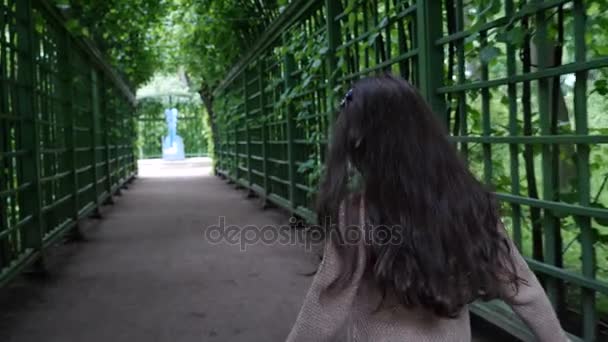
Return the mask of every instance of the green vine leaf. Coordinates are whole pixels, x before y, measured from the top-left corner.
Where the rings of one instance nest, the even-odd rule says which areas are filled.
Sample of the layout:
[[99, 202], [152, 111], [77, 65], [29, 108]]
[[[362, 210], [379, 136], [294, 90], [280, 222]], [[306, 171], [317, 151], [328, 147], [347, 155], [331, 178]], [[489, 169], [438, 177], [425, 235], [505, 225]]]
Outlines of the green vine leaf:
[[482, 62], [487, 64], [495, 58], [500, 55], [501, 51], [496, 47], [492, 45], [483, 48], [480, 52], [480, 58]]
[[[608, 227], [608, 219], [595, 217], [594, 220], [596, 223], [602, 226]], [[591, 203], [591, 207], [600, 209], [604, 209], [608, 210], [608, 208], [606, 208], [606, 206], [600, 203], [593, 203], [592, 205]]]
[[318, 69], [322, 64], [322, 60], [320, 59], [315, 59], [312, 65], [313, 69]]
[[603, 96], [604, 96], [608, 95], [608, 80], [606, 79], [599, 79], [594, 82], [594, 87], [595, 87], [594, 91], [598, 93]]
[[497, 41], [519, 46], [523, 44], [526, 34], [523, 28], [517, 26], [507, 30], [503, 30], [497, 33], [496, 38]]
[[371, 47], [372, 46], [374, 45], [377, 39], [380, 34], [379, 32], [375, 32], [369, 35], [367, 42], [367, 45]]

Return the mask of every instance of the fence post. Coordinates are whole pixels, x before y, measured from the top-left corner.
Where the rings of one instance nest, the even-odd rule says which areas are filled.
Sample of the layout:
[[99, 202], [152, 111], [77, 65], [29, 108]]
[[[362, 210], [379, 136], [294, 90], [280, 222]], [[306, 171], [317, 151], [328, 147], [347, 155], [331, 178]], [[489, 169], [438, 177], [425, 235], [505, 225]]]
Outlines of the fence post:
[[244, 114], [246, 141], [247, 170], [248, 194], [248, 198], [253, 196], [252, 184], [253, 184], [252, 176], [251, 153], [251, 139], [249, 111], [248, 101], [249, 101], [248, 85], [247, 68], [243, 72], [243, 80]]
[[73, 97], [72, 88], [73, 90], [73, 78], [70, 53], [72, 46], [71, 39], [68, 31], [63, 29], [61, 37], [62, 40], [60, 49], [58, 49], [59, 67], [61, 78], [60, 91], [62, 102], [62, 108], [65, 120], [66, 144], [67, 163], [71, 174], [69, 186], [70, 192], [72, 198], [71, 202], [70, 215], [75, 225], [73, 233], [76, 238], [80, 236], [78, 224], [79, 215], [78, 194], [78, 180], [76, 158], [74, 123], [74, 115], [72, 103]]
[[[0, 117], [0, 155], [2, 158], [0, 161], [0, 169], [4, 170], [9, 169], [8, 164], [8, 158], [5, 157], [6, 153], [10, 151], [9, 127], [8, 120]], [[4, 238], [0, 238], [0, 268], [3, 269], [9, 265], [11, 260], [9, 253], [10, 249], [8, 239]], [[0, 234], [9, 228], [8, 219], [8, 214], [7, 201], [6, 197], [0, 196]], [[8, 88], [3, 86], [0, 89], [0, 113], [15, 114], [10, 112], [8, 108]], [[4, 171], [0, 175], [0, 191], [4, 191], [8, 189], [9, 178]], [[0, 79], [8, 79], [6, 67], [0, 67]], [[6, 54], [0, 54], [0, 65], [6, 65], [7, 58]], [[0, 15], [0, 27], [5, 27], [5, 16]], [[4, 49], [5, 39], [0, 37], [0, 48]], [[3, 281], [0, 278], [0, 283]]]
[[92, 110], [92, 132], [93, 130], [92, 138], [93, 164], [94, 189], [95, 199], [95, 204], [96, 208], [93, 214], [94, 217], [101, 218], [100, 209], [101, 205], [99, 197], [98, 188], [99, 175], [97, 163], [98, 148], [97, 143], [97, 139], [99, 132], [98, 121], [100, 116], [100, 112], [99, 91], [97, 70], [93, 68], [91, 72]]
[[440, 118], [447, 128], [448, 121], [445, 102], [442, 96], [437, 93], [437, 89], [443, 84], [443, 67], [437, 68], [444, 65], [443, 54], [443, 47], [434, 44], [442, 35], [442, 30], [443, 26], [442, 21], [442, 1], [417, 1], [417, 38], [419, 50], [418, 65], [419, 63], [419, 88], [422, 94], [429, 103], [435, 114], [439, 115]]
[[[545, 209], [543, 213], [542, 226], [545, 239], [545, 262], [554, 266], [558, 266], [558, 260], [561, 256], [561, 249], [555, 248], [558, 241], [559, 221], [551, 211]], [[553, 161], [553, 149], [555, 145], [551, 144], [543, 144], [541, 148], [542, 195], [542, 199], [552, 201], [557, 200], [556, 193], [552, 181], [554, 176]], [[539, 71], [548, 68], [549, 42], [549, 24], [544, 11], [540, 11], [535, 16], [537, 28], [536, 31], [535, 42], [538, 52], [538, 63], [537, 67]], [[551, 135], [550, 95], [551, 91], [548, 78], [540, 78], [538, 81], [538, 111], [541, 135]], [[562, 310], [558, 305], [561, 297], [558, 280], [552, 277], [547, 277], [546, 282], [546, 288], [547, 294], [557, 311]]]
[[122, 196], [122, 167], [121, 163], [122, 159], [122, 131], [123, 127], [122, 122], [122, 110], [121, 105], [118, 99], [117, 94], [113, 93], [112, 94], [114, 104], [113, 109], [113, 114], [112, 129], [116, 128], [115, 132], [111, 135], [112, 140], [111, 142], [114, 153], [114, 168], [113, 172], [115, 176], [114, 180], [115, 184], [115, 190], [114, 194], [119, 197]]
[[122, 194], [122, 189], [124, 189], [125, 175], [125, 157], [124, 153], [125, 133], [125, 129], [124, 106], [119, 101], [117, 115], [119, 116], [118, 123], [118, 135], [116, 148], [117, 150], [117, 167], [119, 176], [118, 181], [118, 191], [117, 193], [120, 197]]
[[103, 202], [106, 204], [114, 204], [112, 188], [113, 186], [112, 179], [111, 158], [111, 154], [109, 142], [110, 127], [109, 116], [109, 112], [110, 108], [109, 103], [109, 99], [105, 82], [106, 78], [104, 76], [102, 79], [102, 85], [101, 89], [104, 89], [101, 102], [102, 106], [102, 120], [104, 128], [103, 131], [103, 139], [105, 163], [106, 181], [106, 191], [108, 192], [106, 200]]
[[35, 79], [34, 30], [32, 0], [21, 0], [16, 2], [17, 31], [18, 39], [18, 74], [17, 101], [18, 115], [23, 118], [20, 124], [17, 143], [26, 154], [20, 157], [18, 167], [21, 186], [30, 183], [19, 200], [20, 218], [24, 219], [30, 215], [32, 219], [24, 231], [24, 246], [39, 252], [39, 257], [37, 267], [43, 267], [44, 263], [43, 254], [43, 246], [44, 224], [43, 219], [40, 174], [40, 166], [39, 121], [35, 113], [34, 100], [36, 86]]
[[131, 109], [130, 126], [131, 131], [130, 154], [131, 166], [129, 178], [129, 182], [131, 182], [137, 177], [138, 171], [138, 160], [136, 152], [137, 140], [137, 131], [136, 124], [137, 126], [136, 115], [136, 106], [132, 103], [129, 108]]
[[[234, 179], [232, 181], [238, 185], [239, 173], [239, 137], [238, 124], [238, 120], [235, 119], [233, 124], [232, 122], [233, 127], [234, 126], [232, 130], [233, 130], [234, 134], [234, 154], [233, 163], [234, 171], [233, 175]], [[230, 113], [231, 116], [236, 115], [238, 115], [238, 110], [232, 111], [235, 108], [232, 108]]]
[[268, 162], [268, 144], [266, 119], [265, 106], [265, 92], [264, 83], [265, 65], [264, 60], [261, 56], [258, 62], [258, 87], [260, 92], [259, 99], [259, 104], [261, 120], [261, 126], [262, 150], [263, 166], [263, 177], [264, 199], [265, 203], [264, 206], [268, 206], [269, 185]]
[[335, 113], [336, 97], [335, 92], [338, 85], [338, 79], [341, 74], [337, 64], [337, 48], [340, 43], [340, 22], [335, 19], [339, 14], [340, 10], [340, 2], [335, 0], [325, 0], [325, 5], [327, 13], [326, 19], [328, 44], [327, 59], [328, 84], [327, 95], [328, 121], [329, 121], [328, 130], [329, 128], [328, 137], [330, 137], [335, 117]]
[[[514, 82], [508, 82], [509, 114], [509, 136], [516, 136], [521, 135], [518, 120], [518, 96], [517, 84]], [[520, 180], [519, 145], [512, 142], [509, 146], [509, 158], [511, 181], [511, 193], [515, 196], [520, 196]], [[511, 203], [512, 215], [512, 221], [513, 239], [516, 245], [520, 250], [522, 247], [522, 229], [521, 225], [522, 213], [521, 205], [517, 203]], [[511, 77], [515, 75], [517, 71], [516, 56], [518, 49], [516, 45], [511, 42], [507, 44], [507, 76]], [[515, 11], [514, 0], [507, 0], [505, 3], [505, 13], [507, 17], [511, 17]], [[463, 97], [467, 95], [462, 93]]]
[[[294, 110], [293, 103], [292, 105], [289, 99], [286, 108], [286, 122], [287, 144], [288, 165], [289, 195], [289, 200], [291, 208], [294, 212], [297, 207], [295, 201], [295, 174], [294, 141], [294, 119], [293, 121]], [[295, 70], [295, 61], [294, 56], [290, 53], [288, 51], [284, 57], [285, 68], [284, 69], [284, 80], [286, 87], [285, 91], [290, 92], [295, 86], [295, 80], [292, 74]], [[283, 42], [287, 45], [287, 40], [284, 36]]]
[[[594, 248], [595, 241], [590, 218], [585, 216], [577, 216], [576, 220], [580, 227], [581, 232], [580, 239], [582, 251], [582, 274], [588, 278], [595, 279], [596, 275], [596, 256]], [[588, 135], [587, 91], [588, 71], [577, 71], [574, 92], [575, 132], [579, 135]], [[579, 201], [582, 206], [589, 206], [591, 197], [589, 159], [590, 149], [587, 143], [576, 144], [576, 160]], [[595, 341], [597, 337], [597, 323], [596, 294], [594, 290], [581, 288], [583, 321], [582, 333], [585, 341]], [[587, 49], [585, 36], [587, 17], [584, 0], [574, 0], [574, 31], [575, 53], [575, 62], [583, 64], [586, 60]]]

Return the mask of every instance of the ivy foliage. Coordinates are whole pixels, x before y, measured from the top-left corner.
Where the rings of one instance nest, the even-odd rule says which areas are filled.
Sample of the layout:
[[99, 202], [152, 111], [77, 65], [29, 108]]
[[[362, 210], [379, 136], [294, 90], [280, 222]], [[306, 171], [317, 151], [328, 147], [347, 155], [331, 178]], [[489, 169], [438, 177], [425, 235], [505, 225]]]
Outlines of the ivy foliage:
[[162, 58], [163, 54], [158, 43], [166, 30], [163, 19], [174, 10], [174, 0], [54, 0], [57, 6], [67, 18], [67, 26], [74, 34], [85, 37], [93, 41], [110, 62], [125, 78], [134, 89], [149, 80], [158, 69], [163, 67]]
[[202, 0], [53, 0], [58, 8], [62, 10], [67, 19], [68, 26], [73, 33], [89, 38], [95, 43], [116, 69], [120, 71], [134, 88], [141, 86], [157, 72], [185, 71], [191, 83], [192, 89], [208, 96], [225, 76], [229, 69], [256, 40], [265, 29], [288, 4], [290, 0], [226, 0], [222, 1]]
[[265, 29], [278, 15], [287, 4], [289, 0], [227, 0], [223, 1], [205, 0], [174, 0], [175, 10], [168, 16], [167, 21], [170, 30], [162, 42], [165, 48], [169, 70], [183, 68], [190, 82], [191, 87], [200, 93], [211, 112], [212, 92], [223, 79], [231, 68], [253, 44]]

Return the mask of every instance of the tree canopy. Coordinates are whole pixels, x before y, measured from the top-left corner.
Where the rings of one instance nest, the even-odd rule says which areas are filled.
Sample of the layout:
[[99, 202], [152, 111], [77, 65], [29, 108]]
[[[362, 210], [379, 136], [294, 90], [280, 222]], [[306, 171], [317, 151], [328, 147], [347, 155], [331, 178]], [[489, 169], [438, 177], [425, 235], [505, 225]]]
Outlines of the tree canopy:
[[110, 62], [125, 78], [134, 89], [149, 79], [162, 63], [162, 52], [158, 47], [157, 43], [164, 32], [164, 19], [167, 13], [171, 11], [173, 0], [55, 0], [57, 7], [62, 10], [67, 19], [68, 28], [76, 34], [85, 36], [93, 41]]
[[229, 69], [256, 40], [257, 38], [280, 12], [288, 2], [287, 0], [229, 0], [223, 1], [203, 0], [174, 0], [175, 10], [168, 16], [167, 21], [169, 31], [163, 42], [164, 48], [167, 52], [166, 65], [167, 70], [174, 70], [182, 68], [191, 86], [199, 92], [206, 105], [208, 112], [212, 114], [213, 90], [225, 76]]
[[133, 87], [137, 88], [150, 79], [156, 72], [174, 72], [181, 71], [187, 75], [194, 89], [206, 92], [214, 88], [234, 63], [289, 1], [285, 0], [229, 0], [223, 1], [199, 0], [55, 0], [55, 4], [61, 9], [67, 18], [69, 27], [74, 33], [85, 36], [93, 41], [106, 56], [114, 67], [121, 72]]

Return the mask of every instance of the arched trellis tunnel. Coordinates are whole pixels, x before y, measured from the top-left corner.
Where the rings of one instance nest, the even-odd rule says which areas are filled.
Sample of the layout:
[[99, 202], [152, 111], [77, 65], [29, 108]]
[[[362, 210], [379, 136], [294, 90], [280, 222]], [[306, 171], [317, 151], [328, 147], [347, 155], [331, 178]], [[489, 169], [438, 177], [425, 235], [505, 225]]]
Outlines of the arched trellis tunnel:
[[[307, 221], [314, 222], [313, 203], [336, 104], [351, 83], [363, 76], [389, 70], [415, 83], [452, 134], [452, 139], [477, 175], [493, 187], [502, 202], [507, 229], [541, 280], [572, 341], [602, 341], [608, 337], [608, 209], [608, 163], [608, 125], [603, 114], [608, 107], [606, 80], [608, 57], [590, 43], [595, 25], [588, 25], [597, 11], [593, 2], [580, 0], [487, 1], [476, 9], [477, 3], [460, 0], [423, 1], [403, 0], [293, 0], [280, 12], [213, 93], [213, 150], [215, 173]], [[156, 157], [164, 125], [161, 107], [174, 104], [188, 113], [179, 132], [188, 132], [192, 155], [208, 152], [210, 145], [197, 131], [206, 130], [201, 110], [164, 95], [140, 101], [138, 109], [132, 91], [89, 42], [73, 35], [56, 9], [44, 0], [6, 0], [0, 4], [0, 166], [0, 287], [42, 259], [52, 244], [75, 229], [83, 219], [95, 213], [136, 175], [136, 157]], [[492, 302], [472, 304], [473, 313], [522, 340], [533, 340], [533, 336], [506, 306]], [[192, 194], [184, 203], [186, 216], [199, 209], [187, 207], [199, 198]], [[149, 194], [158, 196], [163, 188], [163, 184]], [[146, 195], [139, 201], [152, 208]], [[188, 185], [180, 184], [183, 192], [191, 190]], [[234, 198], [222, 201], [234, 206]], [[138, 232], [149, 237], [149, 229]]]

